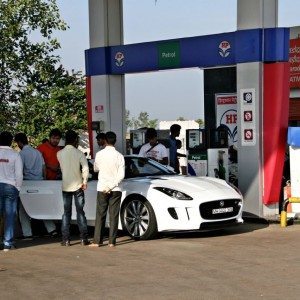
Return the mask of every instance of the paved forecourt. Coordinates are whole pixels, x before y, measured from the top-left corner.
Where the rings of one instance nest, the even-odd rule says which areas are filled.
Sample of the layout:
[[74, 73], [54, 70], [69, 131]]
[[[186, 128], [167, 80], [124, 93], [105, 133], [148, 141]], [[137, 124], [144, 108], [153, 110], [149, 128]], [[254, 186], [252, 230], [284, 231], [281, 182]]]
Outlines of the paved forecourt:
[[155, 240], [136, 242], [123, 235], [119, 238], [116, 248], [101, 247], [93, 248], [81, 246], [78, 240], [70, 247], [61, 247], [58, 240], [42, 238], [31, 241], [18, 241], [16, 251], [0, 252], [0, 267], [5, 270], [0, 271], [1, 299], [141, 299], [231, 299], [299, 299], [300, 289], [300, 225], [294, 225], [283, 229], [277, 224], [248, 224], [239, 227], [211, 233], [166, 234]]

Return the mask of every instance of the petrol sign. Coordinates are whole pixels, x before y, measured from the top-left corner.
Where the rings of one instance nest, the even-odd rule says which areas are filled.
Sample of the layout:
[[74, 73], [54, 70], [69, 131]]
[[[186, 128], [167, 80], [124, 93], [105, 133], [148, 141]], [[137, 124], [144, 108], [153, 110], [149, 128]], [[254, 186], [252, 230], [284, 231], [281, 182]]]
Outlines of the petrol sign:
[[164, 69], [167, 68], [175, 68], [180, 66], [180, 45], [178, 41], [173, 41], [171, 42], [166, 42], [158, 44], [158, 45], [159, 67]]

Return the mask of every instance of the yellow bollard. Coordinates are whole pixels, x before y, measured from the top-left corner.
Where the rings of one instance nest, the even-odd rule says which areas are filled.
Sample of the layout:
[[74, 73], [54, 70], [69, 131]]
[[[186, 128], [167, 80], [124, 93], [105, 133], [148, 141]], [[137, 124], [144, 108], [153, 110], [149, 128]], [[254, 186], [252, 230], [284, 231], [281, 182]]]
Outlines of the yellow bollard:
[[281, 227], [286, 227], [287, 225], [287, 212], [285, 211], [281, 211], [280, 219], [280, 223]]

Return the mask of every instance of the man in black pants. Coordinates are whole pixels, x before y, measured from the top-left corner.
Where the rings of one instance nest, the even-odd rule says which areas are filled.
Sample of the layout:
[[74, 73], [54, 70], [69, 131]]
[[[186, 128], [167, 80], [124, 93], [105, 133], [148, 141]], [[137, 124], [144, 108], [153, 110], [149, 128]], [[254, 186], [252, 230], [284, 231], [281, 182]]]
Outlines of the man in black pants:
[[116, 243], [116, 237], [117, 233], [121, 199], [122, 194], [119, 185], [123, 179], [125, 174], [125, 163], [123, 155], [116, 150], [114, 146], [116, 142], [116, 134], [113, 132], [107, 132], [105, 136], [106, 138], [106, 147], [97, 153], [95, 158], [94, 169], [95, 172], [99, 172], [97, 188], [97, 195], [96, 218], [95, 224], [94, 239], [92, 244], [89, 245], [92, 247], [99, 247], [103, 242], [103, 238], [106, 216], [109, 207], [109, 246], [114, 247]]

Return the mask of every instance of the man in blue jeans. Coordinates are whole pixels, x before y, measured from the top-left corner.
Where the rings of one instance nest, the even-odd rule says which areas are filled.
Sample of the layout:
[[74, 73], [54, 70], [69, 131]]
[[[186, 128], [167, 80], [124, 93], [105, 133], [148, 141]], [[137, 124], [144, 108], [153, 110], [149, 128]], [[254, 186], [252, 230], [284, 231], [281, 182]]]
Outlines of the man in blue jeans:
[[23, 178], [23, 167], [21, 158], [18, 152], [17, 152], [11, 148], [13, 137], [11, 133], [6, 131], [0, 132], [0, 215], [3, 215], [5, 219], [4, 230], [4, 251], [8, 251], [15, 248], [14, 243], [14, 230], [15, 218], [17, 207], [17, 203], [20, 189], [22, 184]]
[[80, 233], [81, 245], [85, 246], [89, 244], [88, 237], [87, 239], [88, 234], [86, 217], [83, 209], [85, 201], [84, 195], [84, 191], [87, 187], [87, 184], [89, 172], [88, 163], [84, 153], [77, 149], [79, 140], [78, 134], [72, 130], [66, 131], [65, 138], [66, 146], [56, 154], [59, 162], [62, 173], [62, 191], [64, 206], [64, 213], [62, 217], [62, 246], [70, 246], [70, 225], [72, 210], [72, 200], [74, 196], [77, 215], [77, 223]]

